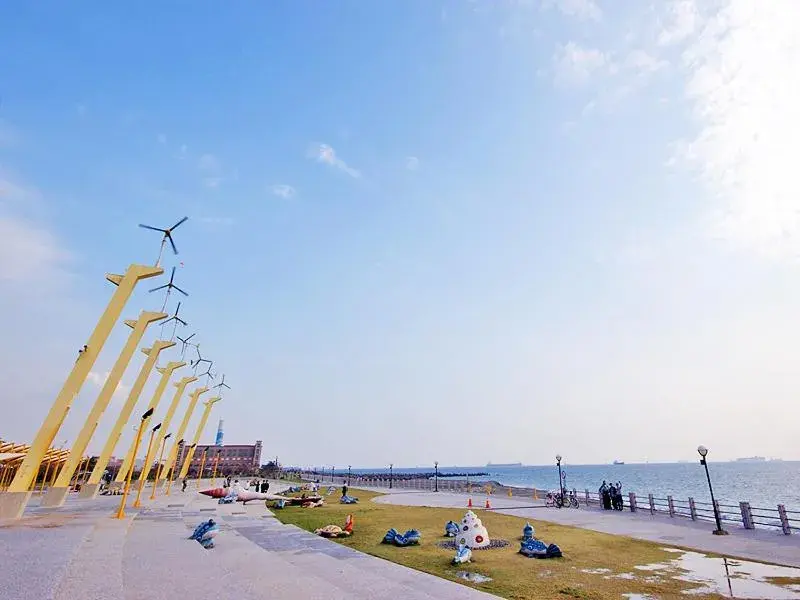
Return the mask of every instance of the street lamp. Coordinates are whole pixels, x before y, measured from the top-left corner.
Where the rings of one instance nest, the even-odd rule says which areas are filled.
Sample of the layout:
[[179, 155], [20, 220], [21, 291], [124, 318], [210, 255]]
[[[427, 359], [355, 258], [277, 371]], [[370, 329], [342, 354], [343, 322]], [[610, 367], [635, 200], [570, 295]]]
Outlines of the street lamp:
[[[128, 473], [127, 473], [121, 500], [116, 517], [118, 519], [123, 519], [125, 516], [125, 506], [130, 489], [130, 485], [133, 472], [133, 467], [136, 465], [132, 465]], [[150, 408], [142, 415], [140, 424], [137, 430], [133, 452], [134, 460], [138, 450], [144, 428], [144, 422], [153, 415], [154, 409]]]
[[389, 472], [389, 488], [392, 489], [393, 485], [393, 465], [394, 464], [390, 463]]
[[555, 456], [556, 458], [559, 475], [559, 487], [562, 503], [564, 498], [564, 492], [562, 475], [561, 464], [562, 457], [560, 454]]
[[347, 485], [350, 486], [351, 472], [351, 465], [348, 465], [348, 466]]
[[438, 492], [438, 461], [436, 461], [435, 464], [435, 492]]
[[335, 468], [333, 465], [331, 468], [331, 482], [333, 483], [334, 480]]
[[708, 453], [708, 450], [705, 446], [701, 445], [696, 448], [701, 457], [700, 462], [704, 467], [710, 491], [716, 524], [716, 530], [712, 531], [714, 535], [728, 535], [728, 532], [722, 528], [721, 518], [717, 504], [715, 500], [708, 467], [706, 457]]

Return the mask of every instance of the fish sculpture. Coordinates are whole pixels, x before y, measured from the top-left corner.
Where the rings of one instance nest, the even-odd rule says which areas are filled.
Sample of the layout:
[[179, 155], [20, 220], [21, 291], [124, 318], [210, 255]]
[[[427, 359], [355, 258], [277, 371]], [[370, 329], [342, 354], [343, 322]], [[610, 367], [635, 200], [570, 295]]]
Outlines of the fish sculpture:
[[553, 544], [548, 545], [538, 539], [532, 538], [532, 539], [521, 542], [520, 553], [528, 557], [539, 558], [550, 558], [561, 557], [562, 553], [560, 549], [557, 545]]
[[464, 544], [460, 544], [457, 549], [455, 557], [453, 558], [452, 563], [455, 565], [463, 564], [471, 562], [472, 552], [470, 548]]
[[445, 536], [450, 537], [455, 537], [459, 534], [460, 529], [459, 525], [453, 521], [448, 521], [445, 525]]
[[219, 527], [212, 518], [207, 521], [203, 522], [196, 527], [189, 539], [198, 541], [204, 548], [209, 549], [214, 547], [214, 539], [219, 531]]
[[415, 529], [411, 529], [402, 534], [393, 528], [388, 530], [381, 543], [392, 544], [401, 547], [420, 544], [421, 535], [419, 531]]

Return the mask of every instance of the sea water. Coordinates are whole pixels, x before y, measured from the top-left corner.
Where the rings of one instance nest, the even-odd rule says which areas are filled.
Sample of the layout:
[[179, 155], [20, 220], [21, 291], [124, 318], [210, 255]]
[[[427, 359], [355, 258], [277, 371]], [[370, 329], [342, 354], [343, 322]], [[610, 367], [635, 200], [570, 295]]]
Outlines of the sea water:
[[[711, 502], [705, 472], [699, 461], [688, 463], [663, 463], [608, 465], [571, 465], [562, 461], [562, 470], [566, 475], [565, 482], [568, 489], [597, 491], [603, 481], [623, 483], [623, 495], [633, 491], [643, 502], [651, 492], [657, 499], [671, 495], [677, 500], [687, 500], [691, 495], [696, 501]], [[754, 507], [775, 509], [778, 503], [784, 504], [788, 510], [800, 510], [800, 461], [766, 461], [757, 463], [735, 462], [708, 463], [716, 499], [721, 503], [738, 505], [739, 501], [747, 501]], [[555, 464], [550, 466], [501, 467], [497, 466], [475, 467], [439, 466], [439, 473], [489, 473], [475, 480], [492, 480], [504, 485], [542, 489], [558, 489], [558, 471]], [[413, 468], [405, 469], [394, 467], [394, 474], [432, 472], [433, 468]], [[373, 473], [388, 474], [388, 469], [354, 469], [353, 473]]]

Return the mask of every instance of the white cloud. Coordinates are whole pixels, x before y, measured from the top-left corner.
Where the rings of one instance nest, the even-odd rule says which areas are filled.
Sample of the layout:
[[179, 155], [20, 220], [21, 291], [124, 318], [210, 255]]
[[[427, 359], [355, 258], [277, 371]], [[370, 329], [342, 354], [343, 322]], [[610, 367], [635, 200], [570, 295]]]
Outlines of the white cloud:
[[690, 39], [683, 55], [687, 73], [686, 95], [692, 106], [700, 129], [693, 138], [679, 141], [677, 159], [694, 167], [717, 200], [710, 229], [713, 236], [773, 257], [796, 257], [800, 249], [800, 186], [797, 175], [796, 141], [800, 138], [800, 38], [800, 3], [793, 0], [772, 0], [766, 3], [755, 3], [750, 0], [727, 0], [717, 13], [710, 16], [702, 32]]
[[286, 184], [276, 184], [271, 186], [271, 192], [275, 195], [281, 197], [285, 199], [289, 199], [295, 196], [296, 192], [295, 188], [290, 185]]
[[592, 48], [585, 48], [573, 41], [569, 41], [566, 45], [559, 46], [553, 58], [554, 63], [556, 83], [576, 85], [585, 85], [594, 74], [608, 69], [612, 64], [608, 55], [600, 50]]
[[415, 171], [419, 168], [420, 162], [418, 158], [414, 156], [408, 156], [405, 161], [407, 170]]
[[32, 281], [41, 281], [61, 271], [69, 260], [71, 256], [60, 244], [56, 237], [47, 229], [21, 217], [0, 214], [0, 283], [26, 284]]
[[71, 255], [50, 230], [33, 219], [22, 215], [22, 211], [36, 208], [40, 200], [40, 193], [35, 189], [10, 177], [0, 168], [0, 283], [19, 285], [37, 282], [44, 284], [54, 277], [64, 274], [66, 265], [71, 260]]
[[669, 66], [669, 62], [664, 59], [658, 58], [641, 49], [634, 49], [626, 57], [624, 63], [624, 67], [637, 73], [647, 75], [653, 73]]
[[[205, 171], [212, 171], [214, 172], [219, 170], [219, 162], [217, 158], [212, 154], [207, 153], [201, 156], [198, 161], [198, 169]], [[185, 145], [181, 148], [184, 149]]]
[[234, 219], [231, 217], [201, 217], [196, 220], [207, 225], [226, 226], [234, 224]]
[[354, 178], [361, 178], [361, 173], [356, 169], [351, 167], [342, 159], [338, 157], [334, 149], [329, 145], [322, 143], [314, 143], [309, 147], [308, 156], [315, 159], [319, 162], [329, 165], [345, 173]]
[[157, 142], [162, 145], [165, 145], [167, 142], [167, 137], [164, 133], [159, 133], [157, 136]]
[[658, 44], [664, 46], [679, 43], [683, 41], [693, 34], [700, 27], [700, 18], [696, 0], [673, 0], [671, 3], [668, 16], [665, 23], [661, 23], [661, 28], [658, 34]]
[[[110, 375], [110, 371], [100, 373], [92, 371], [87, 375], [87, 380], [97, 388], [102, 388]], [[115, 397], [126, 397], [130, 392], [131, 386], [126, 385], [123, 381], [119, 381], [113, 395]]]
[[542, 9], [547, 10], [555, 7], [565, 15], [585, 20], [600, 20], [602, 16], [602, 12], [598, 5], [592, 0], [542, 0]]
[[204, 186], [208, 188], [215, 189], [219, 187], [223, 180], [223, 177], [205, 177], [203, 181]]

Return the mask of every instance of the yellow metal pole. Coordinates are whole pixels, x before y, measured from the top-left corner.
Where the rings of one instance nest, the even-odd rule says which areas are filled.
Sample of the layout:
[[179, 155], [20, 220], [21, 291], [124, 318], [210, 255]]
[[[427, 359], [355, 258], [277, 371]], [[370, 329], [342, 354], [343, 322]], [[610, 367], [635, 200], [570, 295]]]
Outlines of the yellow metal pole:
[[207, 448], [205, 448], [203, 452], [200, 466], [199, 475], [197, 479], [197, 488], [199, 491], [200, 484], [203, 474], [205, 462], [207, 454]]
[[[157, 367], [155, 369], [162, 375], [148, 406], [155, 411], [165, 388], [174, 369], [179, 363], [170, 362], [166, 369], [161, 369]], [[128, 469], [132, 468], [132, 462], [135, 458], [132, 454], [132, 444], [124, 458], [122, 466], [115, 479], [116, 482], [121, 483], [123, 480], [123, 475]], [[149, 421], [145, 425], [149, 425]]]
[[[197, 377], [192, 376], [190, 377], [184, 377], [179, 381], [175, 383], [176, 390], [167, 412], [163, 421], [163, 428], [159, 433], [160, 436], [168, 429], [186, 386], [191, 383], [197, 380]], [[154, 485], [159, 485], [162, 476], [167, 474], [166, 468], [168, 464], [164, 463], [157, 471], [156, 478]], [[169, 463], [169, 453], [167, 461]]]
[[188, 405], [182, 421], [176, 434], [176, 442], [172, 445], [167, 462], [168, 468], [166, 472], [169, 478], [174, 478], [174, 473], [170, 474], [170, 470], [175, 468], [177, 461], [177, 456], [178, 444], [184, 441], [184, 435], [200, 396], [209, 390], [206, 386], [194, 389], [190, 395]]
[[[89, 478], [87, 486], [93, 497], [99, 487], [100, 481], [125, 425], [128, 421], [157, 360], [160, 352], [167, 348], [174, 346], [174, 342], [162, 340], [158, 340], [149, 348], [143, 348], [142, 352], [147, 356], [132, 387], [127, 400], [119, 414], [112, 430]], [[123, 465], [119, 472], [116, 480], [122, 482], [130, 465]]]
[[44, 476], [42, 480], [42, 482], [41, 491], [44, 492], [46, 486], [49, 473], [52, 462], [52, 458], [48, 458], [46, 466]]
[[[161, 428], [161, 422], [152, 428], [145, 460], [145, 464], [152, 460], [153, 444], [156, 432]], [[141, 508], [140, 500], [141, 494], [146, 480], [140, 479], [139, 482], [136, 498], [133, 506], [137, 508]], [[130, 472], [133, 474], [135, 462], [135, 453]], [[145, 422], [145, 419], [142, 420], [142, 426]], [[153, 409], [148, 409], [151, 414]]]
[[[181, 362], [177, 362], [171, 361], [164, 368], [156, 367], [156, 368], [162, 376], [150, 403], [149, 407], [156, 410], [161, 398], [172, 375], [175, 370], [184, 366], [187, 363]], [[140, 479], [146, 480], [149, 475], [151, 467], [151, 462], [145, 465], [140, 473]], [[157, 450], [160, 446], [165, 429], [162, 427], [158, 432], [154, 447]]]
[[166, 442], [169, 437], [171, 437], [171, 434], [166, 434], [163, 438], [160, 448], [157, 471], [156, 472], [156, 476], [154, 479], [150, 500], [155, 500], [158, 480], [158, 475], [160, 474]]
[[37, 474], [43, 457], [52, 444], [75, 398], [83, 385], [99, 354], [120, 316], [138, 281], [162, 274], [162, 268], [134, 264], [129, 266], [124, 275], [106, 275], [107, 279], [118, 286], [84, 347], [80, 348], [79, 353], [70, 373], [57, 396], [34, 439], [6, 494], [0, 497], [0, 518], [20, 518], [30, 497], [29, 488], [33, 477]]
[[184, 458], [181, 468], [179, 472], [178, 479], [184, 479], [188, 470], [188, 468], [193, 457], [196, 446], [196, 444], [194, 444], [185, 449]]
[[97, 427], [102, 416], [107, 408], [132, 357], [148, 326], [152, 323], [166, 318], [168, 314], [161, 312], [142, 311], [136, 321], [126, 319], [125, 324], [132, 329], [124, 346], [106, 380], [75, 442], [56, 482], [44, 497], [41, 506], [46, 507], [54, 507], [63, 505], [67, 495], [69, 482]]
[[[174, 473], [171, 465], [167, 470], [165, 475], [167, 479], [167, 486], [165, 494], [167, 496], [169, 496]], [[182, 444], [184, 440], [179, 440], [175, 445]]]
[[[120, 504], [116, 517], [118, 519], [123, 519], [125, 516], [125, 506], [130, 489], [132, 470], [128, 475], [125, 484]], [[142, 424], [152, 413], [152, 411], [148, 411], [143, 414], [139, 428], [137, 429], [136, 440], [136, 449], [138, 452], [138, 446], [141, 440], [143, 429]]]
[[189, 452], [179, 475], [179, 479], [183, 479], [186, 475], [196, 447], [199, 441], [201, 435], [207, 423], [212, 406], [222, 398], [220, 397], [213, 397], [204, 403], [205, 408], [196, 431], [192, 446]]
[[216, 478], [219, 460], [220, 458], [221, 450], [217, 450], [216, 452], [216, 456], [214, 465], [213, 470], [211, 486], [212, 485], [213, 488], [216, 484], [215, 482]]

